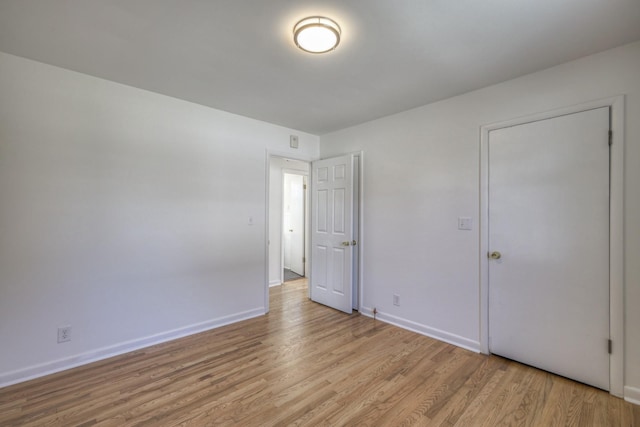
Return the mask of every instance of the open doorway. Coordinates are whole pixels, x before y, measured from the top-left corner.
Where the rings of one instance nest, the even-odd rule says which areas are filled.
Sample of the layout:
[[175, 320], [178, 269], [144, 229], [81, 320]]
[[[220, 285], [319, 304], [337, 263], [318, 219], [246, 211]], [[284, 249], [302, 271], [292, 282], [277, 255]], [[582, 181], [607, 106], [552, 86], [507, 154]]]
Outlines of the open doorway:
[[[362, 261], [361, 248], [364, 237], [362, 231], [363, 179], [363, 152], [357, 152], [346, 155], [350, 170], [337, 168], [332, 175], [335, 179], [350, 177], [349, 195], [338, 190], [333, 199], [338, 202], [343, 199], [352, 202], [352, 211], [339, 216], [340, 224], [349, 225], [350, 233], [339, 242], [339, 248], [344, 252], [348, 244], [351, 255], [341, 269], [339, 265], [325, 263], [324, 273], [320, 272], [312, 273], [311, 267], [315, 265], [314, 259], [322, 264], [322, 254], [314, 254], [311, 248], [311, 228], [317, 235], [318, 227], [325, 223], [321, 218], [327, 218], [324, 214], [320, 215], [317, 208], [325, 205], [315, 197], [325, 173], [319, 174], [315, 169], [320, 163], [332, 160], [330, 159], [314, 162], [293, 159], [278, 155], [267, 153], [267, 238], [266, 245], [267, 265], [265, 293], [265, 311], [269, 313], [269, 297], [272, 291], [282, 291], [273, 288], [285, 283], [285, 248], [288, 230], [292, 230], [284, 216], [285, 210], [284, 194], [285, 190], [285, 174], [300, 175], [307, 179], [304, 195], [305, 200], [304, 211], [305, 222], [303, 266], [299, 267], [303, 269], [298, 280], [308, 288], [308, 297], [312, 299], [310, 280], [314, 279], [319, 283], [341, 272], [344, 279], [341, 283], [343, 290], [348, 293], [350, 309], [345, 306], [342, 311], [359, 310], [362, 296], [362, 280], [361, 267]], [[290, 272], [296, 268], [287, 260], [287, 268]], [[296, 251], [291, 248], [286, 250], [292, 254]], [[335, 288], [337, 284], [332, 281], [330, 287]], [[299, 254], [292, 257], [299, 260]], [[312, 174], [312, 163], [315, 167]]]
[[269, 263], [268, 268], [269, 286], [275, 286], [280, 285], [288, 279], [304, 277], [308, 276], [308, 253], [309, 247], [308, 228], [309, 218], [307, 194], [305, 187], [311, 165], [305, 161], [281, 157], [271, 155], [269, 159], [269, 197], [268, 255]]
[[306, 185], [307, 176], [297, 171], [292, 171], [287, 169], [283, 171], [283, 207], [282, 211], [283, 221], [282, 235], [283, 249], [283, 282], [300, 279], [306, 276], [306, 270], [305, 266], [307, 256], [306, 252], [307, 196], [307, 183]]

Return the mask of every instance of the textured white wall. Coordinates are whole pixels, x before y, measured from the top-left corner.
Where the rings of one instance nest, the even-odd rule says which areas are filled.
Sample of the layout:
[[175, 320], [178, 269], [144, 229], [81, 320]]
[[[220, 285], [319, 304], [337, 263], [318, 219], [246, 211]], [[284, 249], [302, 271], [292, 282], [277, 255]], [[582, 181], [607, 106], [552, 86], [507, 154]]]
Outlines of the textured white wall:
[[[197, 330], [264, 313], [265, 280], [266, 151], [289, 152], [289, 133], [299, 134], [300, 148], [294, 152], [313, 158], [319, 156], [318, 137], [5, 54], [0, 54], [0, 239], [0, 385]], [[56, 344], [58, 325], [72, 325], [72, 342]]]
[[[406, 325], [473, 348], [479, 341], [479, 235], [478, 222], [479, 204], [480, 126], [487, 124], [621, 94], [626, 94], [625, 217], [626, 336], [625, 375], [626, 392], [640, 401], [640, 294], [640, 201], [640, 43], [634, 43], [487, 88], [330, 134], [321, 136], [321, 158], [361, 150], [365, 151], [364, 248], [364, 307], [374, 307]], [[474, 232], [457, 231], [457, 216], [468, 216], [474, 219]], [[401, 307], [392, 306], [393, 293], [401, 295]], [[424, 84], [431, 84], [426, 75]]]

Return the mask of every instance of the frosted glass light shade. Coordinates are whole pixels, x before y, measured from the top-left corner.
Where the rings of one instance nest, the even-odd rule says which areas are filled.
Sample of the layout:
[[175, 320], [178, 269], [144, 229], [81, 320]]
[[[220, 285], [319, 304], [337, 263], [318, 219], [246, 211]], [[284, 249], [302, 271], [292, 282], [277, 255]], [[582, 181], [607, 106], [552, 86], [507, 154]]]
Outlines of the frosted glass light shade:
[[336, 22], [326, 17], [315, 16], [302, 19], [293, 28], [294, 36], [294, 43], [301, 49], [310, 53], [324, 53], [333, 50], [340, 42], [341, 29]]

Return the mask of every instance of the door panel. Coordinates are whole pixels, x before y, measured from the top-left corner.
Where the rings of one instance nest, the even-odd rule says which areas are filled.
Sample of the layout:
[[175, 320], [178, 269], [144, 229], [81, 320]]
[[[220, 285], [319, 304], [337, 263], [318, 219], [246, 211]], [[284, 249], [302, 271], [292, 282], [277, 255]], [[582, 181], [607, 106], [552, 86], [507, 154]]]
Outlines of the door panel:
[[333, 190], [334, 222], [334, 233], [338, 233], [345, 234], [345, 223], [344, 219], [345, 209], [345, 192], [344, 188], [343, 188]]
[[609, 335], [609, 148], [607, 143], [609, 127], [609, 107], [587, 111], [491, 131], [489, 137], [489, 252], [500, 252], [500, 258], [489, 260], [489, 331], [491, 352], [604, 389], [609, 389], [609, 356], [606, 348]]
[[328, 190], [324, 189], [317, 191], [316, 206], [317, 206], [316, 213], [316, 231], [320, 233], [328, 233], [328, 226], [327, 228], [328, 221]]
[[[335, 294], [344, 295], [344, 285], [345, 267], [344, 269], [345, 250], [341, 248], [333, 248], [333, 257], [332, 262], [333, 266], [332, 285], [332, 289]], [[350, 250], [350, 248], [346, 250]]]
[[348, 313], [352, 313], [352, 271], [353, 247], [349, 244], [352, 240], [353, 209], [352, 166], [353, 159], [350, 155], [314, 162], [312, 166], [313, 216], [311, 220], [312, 228], [311, 298], [315, 301]]
[[[314, 280], [314, 285], [322, 290], [322, 291], [326, 291], [327, 287], [327, 272], [325, 268], [321, 268], [316, 270], [313, 274]], [[324, 266], [328, 265], [327, 252], [327, 247], [322, 245], [316, 245], [314, 253], [314, 262]]]

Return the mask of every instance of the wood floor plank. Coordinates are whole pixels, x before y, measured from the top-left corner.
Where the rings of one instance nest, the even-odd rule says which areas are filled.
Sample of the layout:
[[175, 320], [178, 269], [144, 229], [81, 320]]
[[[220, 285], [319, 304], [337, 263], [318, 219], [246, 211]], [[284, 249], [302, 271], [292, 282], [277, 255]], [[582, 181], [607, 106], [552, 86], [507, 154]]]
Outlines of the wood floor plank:
[[640, 408], [599, 390], [495, 356], [480, 355], [355, 313], [350, 315], [308, 301], [306, 280], [298, 280], [271, 289], [270, 313], [265, 316], [237, 323], [23, 383], [0, 389], [0, 426], [267, 426], [350, 425], [393, 426], [491, 426], [504, 425], [539, 426], [607, 426], [640, 427]]

